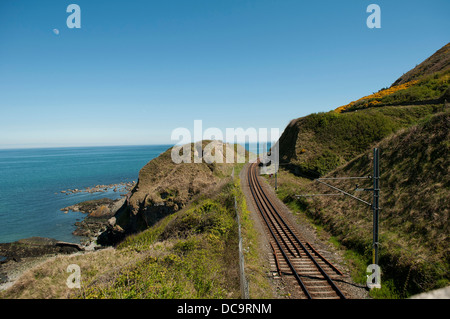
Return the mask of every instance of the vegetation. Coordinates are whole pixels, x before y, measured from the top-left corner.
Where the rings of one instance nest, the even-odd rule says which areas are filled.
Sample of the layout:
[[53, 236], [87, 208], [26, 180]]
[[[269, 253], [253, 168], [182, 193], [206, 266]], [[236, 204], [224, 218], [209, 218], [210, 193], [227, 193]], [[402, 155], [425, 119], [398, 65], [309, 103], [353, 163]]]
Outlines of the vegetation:
[[[255, 228], [254, 222], [248, 209], [244, 193], [242, 192], [241, 181], [238, 177], [234, 177], [234, 195], [236, 199], [237, 208], [240, 213], [240, 219], [242, 239], [242, 244], [244, 253], [245, 267], [245, 274], [247, 282], [248, 282], [250, 298], [275, 298], [270, 287], [267, 274], [269, 271], [262, 258], [266, 257], [261, 254], [261, 241], [260, 236], [265, 234], [259, 234]], [[235, 176], [238, 176], [243, 166], [242, 164], [236, 165]]]
[[[278, 179], [278, 196], [300, 217], [308, 220], [316, 226], [318, 233], [326, 234], [328, 240], [344, 250], [349, 262], [354, 270], [354, 278], [364, 284], [367, 264], [372, 263], [372, 215], [370, 209], [345, 196], [307, 197], [296, 198], [295, 194], [319, 193], [330, 192], [330, 189], [310, 180], [322, 176], [371, 176], [372, 149], [376, 144], [381, 150], [381, 247], [382, 289], [371, 292], [376, 298], [403, 298], [415, 293], [445, 286], [449, 283], [448, 210], [449, 203], [449, 114], [444, 101], [450, 101], [450, 44], [446, 44], [432, 56], [401, 77], [391, 86], [327, 113], [313, 114], [291, 121], [280, 139], [280, 156], [282, 167]], [[341, 181], [335, 185], [352, 193], [356, 185], [352, 182]], [[357, 192], [357, 196], [371, 203], [370, 192]], [[372, 188], [370, 184], [359, 183], [362, 188]]]
[[391, 96], [400, 91], [406, 90], [408, 88], [415, 85], [419, 81], [411, 81], [406, 83], [388, 88], [384, 88], [379, 91], [368, 96], [363, 97], [346, 105], [340, 107], [334, 110], [339, 113], [344, 111], [351, 110], [366, 108], [374, 106], [378, 106], [382, 104], [385, 99]]
[[[172, 147], [149, 162], [140, 170], [138, 183], [132, 191], [126, 207], [117, 217], [117, 223], [127, 234], [146, 229], [164, 217], [184, 208], [193, 198], [208, 190], [216, 187], [225, 177], [230, 176], [233, 165], [226, 163], [226, 154], [235, 150], [236, 146], [216, 141], [203, 140], [202, 148], [214, 146], [211, 151], [213, 157], [217, 151], [217, 160], [223, 163], [206, 163], [204, 158], [202, 163], [194, 163], [195, 144], [191, 143], [188, 147], [190, 151], [190, 162], [179, 165], [172, 160]], [[181, 149], [179, 155], [184, 155]]]
[[351, 111], [363, 109], [376, 106], [411, 104], [416, 102], [439, 99], [443, 95], [450, 85], [450, 69], [425, 76], [419, 80], [415, 80], [383, 89], [378, 92], [368, 96], [366, 96], [348, 104], [340, 107], [335, 110], [336, 112]]
[[198, 199], [191, 208], [180, 211], [163, 219], [153, 227], [136, 235], [128, 237], [118, 248], [118, 253], [129, 250], [137, 251], [145, 257], [140, 261], [124, 268], [106, 284], [88, 284], [82, 291], [81, 297], [86, 298], [230, 298], [239, 296], [239, 286], [237, 250], [237, 230], [233, 199], [233, 185], [228, 183], [220, 190], [219, 195], [214, 198]]
[[353, 111], [372, 107], [376, 107], [390, 105], [423, 104], [430, 104], [431, 101], [441, 99], [445, 95], [448, 99], [448, 90], [450, 83], [450, 42], [427, 59], [409, 71], [398, 79], [388, 88], [384, 88], [375, 93], [361, 98], [346, 105], [340, 107], [335, 110], [336, 112]]
[[442, 104], [421, 106], [395, 106], [367, 109], [356, 112], [338, 113], [333, 111], [325, 113], [315, 113], [296, 120], [287, 127], [280, 139], [280, 159], [295, 174], [315, 178], [323, 175], [357, 156], [366, 150], [374, 143], [379, 141], [398, 130], [416, 123], [422, 118], [442, 110]]
[[[241, 217], [241, 228], [245, 253], [245, 270], [251, 298], [268, 298], [272, 297], [259, 250], [259, 239], [248, 211], [238, 178], [226, 177], [217, 187], [199, 195], [185, 208], [163, 218], [145, 231], [129, 236], [116, 247], [79, 255], [55, 257], [28, 272], [11, 288], [0, 294], [0, 298], [85, 298], [90, 299], [109, 298], [240, 298], [238, 241], [235, 200]], [[66, 271], [68, 264], [78, 264], [81, 269], [81, 290], [70, 289], [65, 285], [68, 275]], [[243, 165], [236, 165], [237, 176]]]
[[447, 70], [450, 68], [450, 42], [437, 51], [431, 56], [421, 63], [403, 75], [398, 79], [394, 82], [393, 86], [402, 84], [410, 81], [417, 80], [425, 76], [439, 72]]
[[[450, 251], [448, 245], [448, 221], [450, 202], [449, 190], [450, 186], [449, 161], [448, 156], [450, 149], [450, 113], [446, 111], [423, 119], [416, 125], [398, 132], [384, 139], [377, 145], [381, 150], [381, 212], [380, 239], [381, 245], [380, 265], [382, 269], [382, 291], [373, 291], [374, 297], [391, 298], [403, 298], [412, 294], [448, 285], [450, 280]], [[365, 283], [365, 267], [372, 262], [372, 215], [370, 209], [345, 196], [339, 197], [294, 197], [295, 194], [334, 192], [326, 187], [307, 179], [295, 176], [286, 171], [281, 171], [278, 180], [278, 196], [294, 211], [299, 213], [332, 235], [332, 242], [347, 250], [346, 254], [355, 269], [355, 280]], [[372, 174], [372, 151], [370, 150], [328, 174], [327, 177], [338, 176], [368, 176]], [[355, 181], [340, 181], [332, 184], [351, 193], [355, 187]], [[354, 192], [355, 195], [371, 202], [371, 192]], [[358, 182], [360, 187], [371, 188], [370, 179], [366, 182]]]

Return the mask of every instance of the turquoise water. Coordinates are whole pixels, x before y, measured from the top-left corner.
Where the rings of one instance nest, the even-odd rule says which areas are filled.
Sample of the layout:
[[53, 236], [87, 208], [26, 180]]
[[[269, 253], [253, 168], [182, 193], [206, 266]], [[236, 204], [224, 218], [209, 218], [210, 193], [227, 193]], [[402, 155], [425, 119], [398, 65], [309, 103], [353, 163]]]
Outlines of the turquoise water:
[[[37, 236], [54, 238], [58, 240], [73, 242], [79, 242], [81, 238], [71, 234], [75, 229], [74, 223], [83, 219], [86, 215], [76, 212], [63, 213], [60, 209], [83, 201], [107, 197], [113, 199], [119, 198], [121, 193], [111, 190], [101, 193], [78, 193], [66, 195], [60, 192], [70, 189], [82, 189], [99, 185], [106, 185], [126, 182], [137, 181], [140, 169], [149, 161], [168, 149], [171, 145], [153, 145], [149, 146], [80, 147], [68, 148], [26, 149], [0, 150], [0, 242], [11, 242], [23, 238]], [[245, 144], [246, 149], [257, 153], [257, 144]]]
[[81, 213], [71, 212], [66, 214], [59, 209], [84, 201], [106, 197], [114, 199], [120, 197], [120, 193], [111, 191], [103, 193], [80, 193], [65, 195], [60, 191], [77, 188], [81, 189], [102, 184], [106, 185], [126, 182], [137, 181], [139, 170], [149, 161], [168, 149], [170, 145], [153, 145], [149, 146], [86, 147], [40, 149], [0, 150], [0, 242], [9, 242], [28, 237], [35, 236], [49, 237], [64, 241], [79, 242], [80, 238], [71, 234], [75, 229], [74, 223], [83, 219], [85, 215]]

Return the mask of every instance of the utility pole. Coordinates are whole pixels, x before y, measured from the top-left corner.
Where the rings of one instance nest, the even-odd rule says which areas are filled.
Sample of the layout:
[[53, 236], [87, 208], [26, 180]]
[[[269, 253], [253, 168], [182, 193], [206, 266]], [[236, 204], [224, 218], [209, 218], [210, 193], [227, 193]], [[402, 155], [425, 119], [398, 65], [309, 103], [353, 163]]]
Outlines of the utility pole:
[[379, 204], [379, 191], [380, 193], [379, 182], [380, 177], [379, 172], [379, 148], [374, 148], [373, 168], [374, 172], [373, 179], [373, 201], [372, 205], [373, 209], [373, 264], [378, 265], [379, 255], [379, 209], [380, 211]]
[[[322, 194], [314, 194], [294, 195], [297, 197], [326, 196], [330, 196], [345, 195], [361, 202], [372, 208], [373, 214], [373, 254], [372, 260], [373, 264], [369, 266], [367, 271], [374, 271], [370, 278], [368, 275], [368, 288], [381, 288], [380, 272], [380, 268], [378, 264], [379, 260], [379, 217], [380, 209], [379, 205], [380, 193], [380, 187], [379, 183], [380, 179], [379, 160], [379, 149], [374, 147], [373, 154], [373, 176], [355, 177], [341, 177], [319, 178], [314, 181], [316, 181], [339, 192], [340, 193]], [[328, 180], [347, 180], [350, 179], [373, 179], [373, 188], [370, 189], [366, 188], [359, 188], [357, 184], [354, 191], [372, 191], [373, 195], [372, 204], [330, 184], [323, 181]], [[375, 278], [375, 283], [370, 282]]]

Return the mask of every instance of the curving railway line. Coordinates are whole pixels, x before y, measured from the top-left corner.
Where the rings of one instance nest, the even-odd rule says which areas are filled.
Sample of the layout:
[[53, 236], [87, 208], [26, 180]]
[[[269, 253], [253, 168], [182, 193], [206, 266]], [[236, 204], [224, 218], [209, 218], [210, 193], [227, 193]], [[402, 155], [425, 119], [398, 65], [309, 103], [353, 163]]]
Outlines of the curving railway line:
[[270, 239], [269, 239], [275, 259], [278, 274], [293, 284], [297, 295], [301, 298], [310, 299], [346, 299], [344, 294], [335, 283], [342, 275], [340, 271], [318, 252], [314, 249], [312, 245], [302, 239], [296, 231], [282, 216], [269, 199], [261, 185], [258, 176], [258, 167], [257, 163], [252, 163], [248, 170], [248, 183], [255, 205], [263, 220]]

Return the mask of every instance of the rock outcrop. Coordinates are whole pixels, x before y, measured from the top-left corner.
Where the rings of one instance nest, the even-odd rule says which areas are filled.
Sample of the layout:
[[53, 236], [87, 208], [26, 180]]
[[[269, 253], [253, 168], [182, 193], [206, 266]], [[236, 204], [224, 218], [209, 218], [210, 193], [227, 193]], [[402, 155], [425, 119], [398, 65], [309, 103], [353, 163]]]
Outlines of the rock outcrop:
[[128, 234], [140, 231], [154, 224], [162, 218], [183, 208], [190, 201], [202, 191], [214, 186], [219, 182], [221, 177], [231, 174], [232, 166], [226, 163], [226, 156], [232, 152], [245, 157], [248, 154], [242, 146], [226, 144], [219, 141], [203, 141], [202, 149], [209, 148], [214, 150], [210, 153], [215, 156], [216, 162], [207, 163], [204, 159], [201, 163], [194, 163], [194, 154], [198, 155], [194, 144], [190, 144], [191, 155], [191, 162], [177, 164], [172, 159], [172, 148], [153, 159], [143, 167], [139, 173], [139, 178], [137, 184], [127, 196], [126, 201], [114, 216], [114, 220], [110, 220], [108, 230], [101, 234], [97, 241], [101, 244], [114, 244], [120, 241]]
[[57, 254], [69, 254], [83, 250], [83, 248], [77, 244], [62, 242], [52, 238], [38, 237], [31, 237], [29, 238], [21, 239], [17, 241], [9, 243], [0, 243], [0, 249], [1, 263], [5, 263], [11, 260], [18, 262], [23, 258], [34, 257]]
[[124, 198], [114, 200], [107, 198], [100, 199], [87, 201], [67, 207], [60, 209], [65, 212], [72, 211], [80, 212], [88, 214], [81, 222], [74, 223], [77, 227], [73, 234], [74, 235], [84, 237], [82, 242], [88, 243], [92, 242], [103, 232], [110, 226], [115, 226], [115, 218], [114, 216], [125, 203], [126, 199]]

